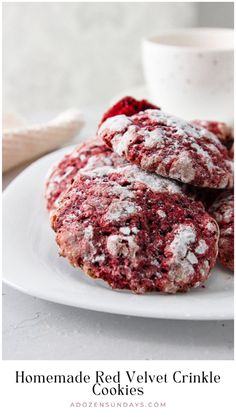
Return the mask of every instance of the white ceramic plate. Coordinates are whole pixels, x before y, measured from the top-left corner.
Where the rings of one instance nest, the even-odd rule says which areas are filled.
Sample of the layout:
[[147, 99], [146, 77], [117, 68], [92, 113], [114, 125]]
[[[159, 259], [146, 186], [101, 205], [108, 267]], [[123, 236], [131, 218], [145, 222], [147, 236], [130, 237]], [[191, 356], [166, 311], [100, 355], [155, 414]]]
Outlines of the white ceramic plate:
[[157, 293], [142, 295], [134, 295], [127, 291], [114, 291], [107, 287], [103, 281], [90, 279], [79, 270], [70, 266], [65, 259], [58, 256], [57, 246], [54, 241], [54, 234], [49, 225], [48, 215], [45, 209], [43, 193], [45, 175], [52, 163], [62, 157], [69, 148], [48, 155], [35, 162], [17, 177], [4, 192], [3, 205], [3, 251], [4, 280], [7, 284], [25, 293], [58, 303], [99, 311], [146, 317], [205, 320], [212, 319], [233, 319], [233, 277], [230, 272], [218, 266], [213, 270], [205, 288], [195, 289], [186, 294], [170, 295], [162, 295]]

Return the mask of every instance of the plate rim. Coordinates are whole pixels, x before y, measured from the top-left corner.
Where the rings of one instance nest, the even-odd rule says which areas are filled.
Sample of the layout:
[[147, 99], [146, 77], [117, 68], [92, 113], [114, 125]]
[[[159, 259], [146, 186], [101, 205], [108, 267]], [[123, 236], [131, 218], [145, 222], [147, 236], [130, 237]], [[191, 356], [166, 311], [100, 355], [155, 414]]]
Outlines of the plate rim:
[[142, 313], [136, 314], [134, 312], [124, 309], [120, 310], [120, 311], [116, 309], [112, 311], [108, 308], [106, 309], [104, 306], [96, 305], [83, 304], [81, 301], [78, 305], [64, 301], [62, 299], [55, 297], [51, 297], [43, 293], [39, 292], [33, 292], [25, 287], [17, 285], [3, 277], [2, 279], [3, 283], [12, 288], [27, 295], [41, 299], [46, 301], [77, 308], [81, 308], [81, 309], [112, 314], [128, 316], [137, 317], [157, 319], [168, 320], [175, 320], [182, 321], [180, 320], [193, 321], [230, 321], [234, 320], [234, 314], [232, 313], [225, 314], [221, 316], [212, 314], [208, 316], [204, 314], [203, 316], [199, 315], [197, 316], [193, 315], [187, 315], [173, 316], [172, 314], [168, 315], [159, 313], [156, 315], [145, 314], [144, 310]]

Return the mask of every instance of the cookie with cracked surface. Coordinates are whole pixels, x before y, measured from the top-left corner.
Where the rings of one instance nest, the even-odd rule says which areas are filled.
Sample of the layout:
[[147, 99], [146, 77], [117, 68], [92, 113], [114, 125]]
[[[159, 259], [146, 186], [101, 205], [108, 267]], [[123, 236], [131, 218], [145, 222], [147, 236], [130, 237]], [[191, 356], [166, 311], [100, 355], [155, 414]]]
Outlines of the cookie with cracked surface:
[[203, 283], [208, 277], [217, 257], [218, 241], [218, 226], [214, 219], [206, 213], [201, 203], [197, 203], [184, 194], [180, 185], [170, 180], [143, 171], [134, 165], [130, 165], [120, 168], [102, 167], [89, 171], [81, 170], [72, 185], [63, 196], [60, 205], [52, 216], [52, 226], [56, 233], [56, 240], [62, 256], [66, 257], [73, 266], [82, 268], [90, 277], [104, 279], [112, 288], [121, 289], [128, 289], [137, 294], [153, 291], [159, 291], [165, 293], [173, 293], [186, 291]]
[[233, 193], [229, 192], [224, 192], [218, 197], [209, 210], [210, 214], [214, 217], [217, 222], [219, 226], [220, 231], [219, 246], [219, 253], [218, 257], [220, 262], [226, 267], [233, 271], [234, 269], [234, 197]]
[[149, 109], [129, 117], [122, 115], [118, 115], [108, 119], [99, 127], [98, 134], [101, 139], [118, 154], [126, 158], [130, 163], [134, 163], [143, 169], [154, 173], [186, 183], [192, 184], [196, 186], [214, 188], [231, 188], [233, 183], [233, 175], [232, 162], [228, 157], [227, 149], [224, 147], [216, 136], [205, 129], [196, 127], [181, 119], [170, 115], [160, 110], [151, 110]]
[[66, 155], [57, 163], [53, 165], [46, 179], [45, 191], [46, 205], [48, 210], [50, 211], [56, 208], [61, 196], [71, 184], [80, 169], [84, 168], [91, 169], [97, 167], [106, 165], [110, 166], [118, 166], [124, 163], [123, 159], [111, 152], [107, 145], [96, 138], [92, 138], [78, 145], [71, 153]]
[[223, 122], [214, 121], [202, 120], [195, 120], [191, 121], [191, 123], [196, 126], [200, 128], [204, 128], [216, 135], [217, 137], [221, 142], [223, 144], [228, 148], [230, 148], [232, 144], [234, 139], [233, 136], [233, 129], [227, 124]]

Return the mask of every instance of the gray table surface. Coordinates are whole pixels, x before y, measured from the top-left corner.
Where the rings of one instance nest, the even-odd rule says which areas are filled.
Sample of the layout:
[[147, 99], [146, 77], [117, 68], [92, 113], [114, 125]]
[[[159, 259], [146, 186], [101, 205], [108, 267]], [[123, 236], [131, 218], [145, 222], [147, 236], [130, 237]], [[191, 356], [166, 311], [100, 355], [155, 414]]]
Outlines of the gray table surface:
[[[160, 360], [173, 359], [220, 359], [224, 360], [233, 359], [233, 321], [185, 321], [149, 319], [94, 312], [53, 303], [23, 294], [3, 284], [3, 359], [35, 359], [39, 360], [50, 359], [139, 359], [147, 360], [152, 359]], [[101, 109], [84, 109], [87, 124], [79, 138], [80, 139], [93, 134]], [[6, 187], [10, 182], [24, 167], [23, 166], [4, 175], [2, 186]]]

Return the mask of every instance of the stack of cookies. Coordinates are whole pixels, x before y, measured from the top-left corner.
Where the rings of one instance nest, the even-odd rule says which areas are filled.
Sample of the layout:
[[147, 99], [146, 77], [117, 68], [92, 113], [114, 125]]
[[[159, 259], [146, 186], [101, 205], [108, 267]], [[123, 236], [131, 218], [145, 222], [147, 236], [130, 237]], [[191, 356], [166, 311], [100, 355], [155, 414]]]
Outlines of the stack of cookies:
[[128, 289], [137, 294], [153, 291], [168, 293], [183, 292], [201, 285], [206, 281], [217, 259], [227, 268], [233, 269], [233, 188], [232, 131], [226, 124], [214, 122], [200, 121], [188, 122], [164, 112], [159, 108], [145, 101], [137, 101], [130, 97], [126, 97], [109, 109], [102, 118], [95, 137], [84, 142], [52, 168], [46, 182], [46, 194], [47, 208], [50, 212], [52, 225], [61, 254], [75, 267], [79, 267], [91, 277], [105, 280], [113, 289]]

